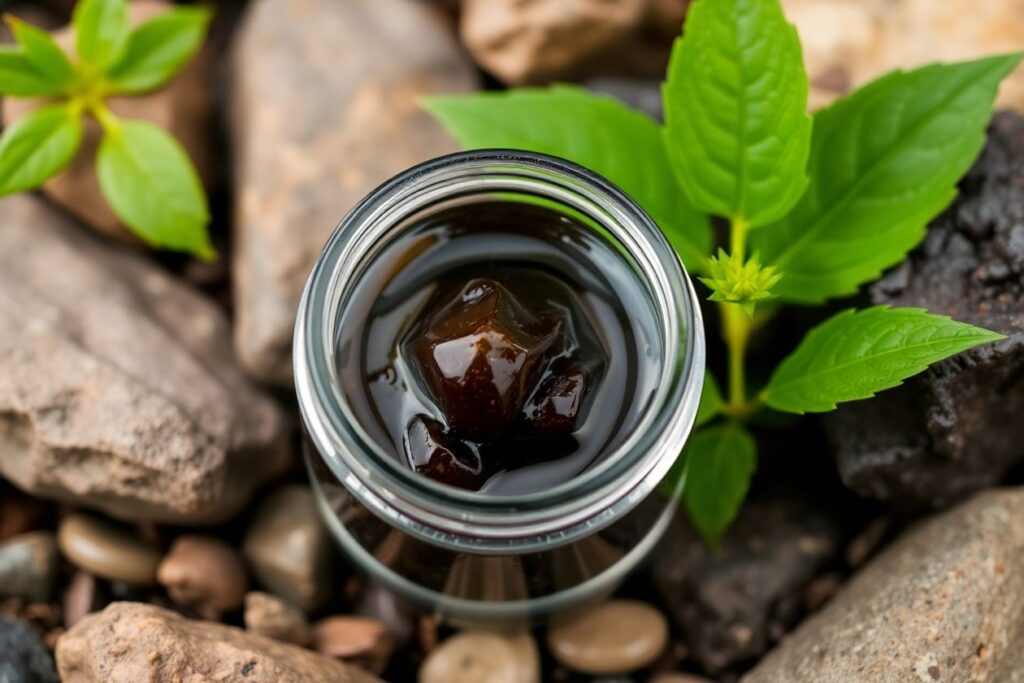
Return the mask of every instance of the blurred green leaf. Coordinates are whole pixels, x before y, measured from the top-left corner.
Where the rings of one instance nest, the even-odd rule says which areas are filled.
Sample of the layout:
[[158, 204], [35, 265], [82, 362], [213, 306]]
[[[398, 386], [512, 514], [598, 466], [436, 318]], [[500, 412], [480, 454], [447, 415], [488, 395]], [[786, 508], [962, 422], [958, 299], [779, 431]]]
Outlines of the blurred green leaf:
[[73, 14], [72, 24], [75, 32], [77, 52], [82, 61], [101, 73], [121, 58], [127, 45], [129, 32], [128, 15], [125, 0], [80, 0], [77, 5]]
[[63, 90], [64, 81], [52, 81], [48, 76], [39, 71], [28, 57], [26, 51], [21, 46], [0, 45], [0, 94], [21, 97], [34, 97], [58, 94]]
[[756, 466], [757, 452], [754, 440], [742, 425], [734, 422], [727, 422], [699, 430], [692, 436], [685, 449], [683, 500], [693, 524], [708, 543], [714, 545], [733, 521], [746, 496]]
[[121, 60], [109, 73], [108, 80], [113, 89], [120, 92], [142, 92], [158, 87], [166, 82], [180, 70], [198, 51], [201, 47], [213, 14], [211, 9], [199, 5], [172, 9], [143, 23], [132, 32], [128, 40], [128, 46]]
[[62, 49], [48, 33], [8, 14], [5, 18], [17, 43], [21, 46], [26, 57], [38, 73], [42, 74], [50, 83], [59, 88], [67, 87], [75, 79], [75, 71], [67, 56]]
[[64, 168], [76, 154], [81, 143], [83, 132], [82, 117], [79, 111], [66, 103], [45, 106], [31, 111], [4, 130], [0, 140], [0, 196], [35, 188]]

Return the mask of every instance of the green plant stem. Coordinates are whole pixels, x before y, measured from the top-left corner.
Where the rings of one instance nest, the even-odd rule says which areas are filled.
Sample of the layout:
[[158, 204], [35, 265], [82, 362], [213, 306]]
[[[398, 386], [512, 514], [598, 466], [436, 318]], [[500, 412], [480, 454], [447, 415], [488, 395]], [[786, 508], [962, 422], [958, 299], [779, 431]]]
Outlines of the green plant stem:
[[[754, 405], [747, 402], [745, 382], [745, 358], [747, 346], [754, 323], [738, 304], [722, 302], [720, 308], [722, 323], [722, 334], [728, 350], [728, 395], [726, 404], [723, 408], [724, 413], [733, 417], [742, 417], [752, 412]], [[739, 218], [732, 221], [730, 229], [730, 243], [732, 254], [742, 261], [745, 257], [747, 225], [743, 219]]]
[[102, 99], [96, 98], [92, 98], [87, 101], [86, 106], [89, 112], [94, 116], [101, 126], [106, 134], [111, 135], [115, 135], [119, 133], [120, 129], [120, 119], [110, 110]]

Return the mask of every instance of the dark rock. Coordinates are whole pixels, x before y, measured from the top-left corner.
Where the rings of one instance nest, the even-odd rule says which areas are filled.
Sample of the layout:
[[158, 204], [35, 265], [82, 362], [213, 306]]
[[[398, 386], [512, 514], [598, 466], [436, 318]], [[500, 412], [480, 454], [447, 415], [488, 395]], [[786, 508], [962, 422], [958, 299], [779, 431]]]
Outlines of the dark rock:
[[653, 570], [656, 587], [664, 601], [662, 606], [680, 630], [694, 658], [712, 673], [758, 658], [792, 626], [802, 614], [804, 588], [840, 549], [838, 524], [819, 509], [788, 495], [749, 501], [716, 551], [709, 550], [681, 514], [673, 523], [655, 557]]
[[16, 597], [29, 602], [44, 602], [50, 599], [58, 567], [58, 555], [57, 546], [53, 533], [45, 531], [37, 531], [19, 535], [0, 543], [0, 597]]
[[1024, 203], [1024, 118], [1003, 112], [993, 119], [988, 147], [961, 183], [959, 199], [931, 224], [928, 238], [903, 264], [868, 290], [873, 303], [920, 307], [1005, 334], [1008, 340], [978, 348], [939, 364], [897, 388], [870, 400], [846, 404], [825, 419], [843, 481], [862, 496], [941, 507], [1000, 480], [1010, 467], [1024, 457], [1024, 293]]
[[53, 661], [37, 634], [25, 624], [16, 620], [0, 618], [0, 680], [4, 683], [59, 683]]

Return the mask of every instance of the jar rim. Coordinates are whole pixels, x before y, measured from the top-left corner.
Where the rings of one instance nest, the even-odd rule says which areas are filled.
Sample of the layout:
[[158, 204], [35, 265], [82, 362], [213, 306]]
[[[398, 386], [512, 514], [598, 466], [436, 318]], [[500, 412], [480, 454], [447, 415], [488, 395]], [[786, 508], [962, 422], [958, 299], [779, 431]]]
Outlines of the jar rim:
[[[386, 181], [368, 195], [342, 219], [316, 261], [300, 301], [294, 336], [294, 374], [300, 410], [309, 436], [318, 453], [350, 493], [381, 516], [442, 545], [473, 546], [479, 550], [498, 549], [503, 543], [556, 536], [569, 542], [580, 529], [607, 525], [645, 498], [671, 467], [695, 419], [704, 373], [703, 323], [693, 288], [676, 253], [651, 218], [628, 195], [601, 176], [574, 163], [547, 155], [516, 150], [494, 149], [455, 153], [424, 162]], [[525, 188], [581, 210], [606, 216], [600, 227], [614, 233], [641, 266], [658, 308], [663, 350], [656, 393], [639, 426], [622, 445], [572, 479], [540, 491], [514, 495], [494, 495], [448, 487], [415, 473], [372, 439], [350, 411], [334, 363], [337, 324], [347, 294], [359, 275], [350, 264], [362, 260], [378, 238], [421, 207], [457, 192], [491, 195], [502, 190], [521, 191]]]

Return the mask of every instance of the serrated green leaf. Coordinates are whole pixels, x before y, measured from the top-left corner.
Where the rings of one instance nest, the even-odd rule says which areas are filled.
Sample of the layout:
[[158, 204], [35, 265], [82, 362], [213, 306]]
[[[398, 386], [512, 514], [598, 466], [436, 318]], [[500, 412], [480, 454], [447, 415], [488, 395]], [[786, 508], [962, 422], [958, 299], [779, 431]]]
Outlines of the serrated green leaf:
[[757, 455], [756, 444], [748, 432], [738, 423], [729, 422], [699, 430], [689, 441], [684, 451], [685, 465], [683, 492], [683, 500], [693, 524], [708, 543], [714, 545], [733, 521], [746, 496], [756, 465]]
[[677, 184], [663, 146], [660, 128], [656, 122], [612, 99], [573, 86], [557, 86], [547, 89], [521, 89], [498, 93], [482, 93], [466, 96], [446, 96], [426, 98], [423, 104], [465, 148], [515, 148], [559, 156], [591, 169], [607, 178], [633, 197], [651, 216], [664, 232], [690, 270], [700, 271], [710, 250], [711, 234], [708, 218], [691, 207]]
[[786, 275], [774, 290], [784, 300], [812, 305], [833, 297], [853, 294], [861, 284], [877, 278], [883, 270], [897, 263], [923, 238], [927, 223], [953, 200], [957, 183], [980, 152], [998, 84], [1020, 62], [1021, 55], [1009, 55], [950, 65], [931, 65], [911, 72], [893, 72], [815, 114], [809, 170], [811, 181], [807, 191], [789, 216], [750, 235], [751, 243], [766, 263], [778, 266]]
[[33, 97], [51, 95], [61, 92], [63, 83], [59, 82], [52, 82], [48, 77], [37, 70], [34, 65], [28, 58], [24, 49], [19, 46], [0, 45], [0, 94], [21, 97]]
[[191, 6], [172, 9], [143, 23], [132, 32], [123, 58], [111, 71], [108, 78], [110, 86], [117, 92], [142, 92], [161, 86], [179, 71], [197, 52], [201, 47], [213, 14], [209, 7]]
[[668, 152], [678, 177], [693, 205], [704, 212], [739, 220], [751, 228], [782, 218], [799, 198], [807, 183], [806, 168], [811, 132], [811, 120], [807, 112], [808, 83], [802, 60], [800, 43], [794, 27], [786, 21], [778, 0], [698, 0], [689, 7], [684, 36], [675, 42], [663, 92], [666, 122], [665, 135]]
[[102, 73], [111, 65], [117, 62], [125, 52], [129, 34], [129, 25], [126, 0], [80, 0], [73, 14], [72, 24], [75, 32], [77, 52], [82, 61], [97, 71]]
[[42, 74], [51, 84], [58, 88], [64, 88], [73, 81], [75, 74], [73, 66], [62, 49], [48, 33], [10, 15], [6, 15], [5, 19], [10, 27], [16, 41], [24, 51], [26, 57], [38, 73]]
[[29, 112], [3, 131], [0, 141], [0, 196], [35, 188], [64, 168], [71, 160], [79, 149], [83, 133], [82, 117], [79, 112], [67, 103], [44, 106]]
[[764, 402], [775, 409], [795, 413], [822, 412], [834, 409], [839, 402], [870, 398], [880, 391], [897, 386], [905, 379], [926, 369], [929, 365], [979, 345], [1000, 340], [1002, 335], [919, 309], [879, 306], [858, 312], [850, 310], [839, 313], [810, 331], [794, 352], [779, 365], [762, 394]]
[[209, 212], [201, 183], [185, 151], [173, 137], [159, 127], [144, 121], [123, 121], [104, 136], [97, 153], [97, 172], [103, 194], [116, 214], [145, 241], [155, 246], [193, 253], [205, 259], [215, 255], [207, 231]]
[[700, 426], [706, 423], [719, 414], [722, 406], [722, 399], [720, 390], [714, 377], [709, 370], [705, 372], [701, 397], [697, 413], [695, 420], [694, 427]]

